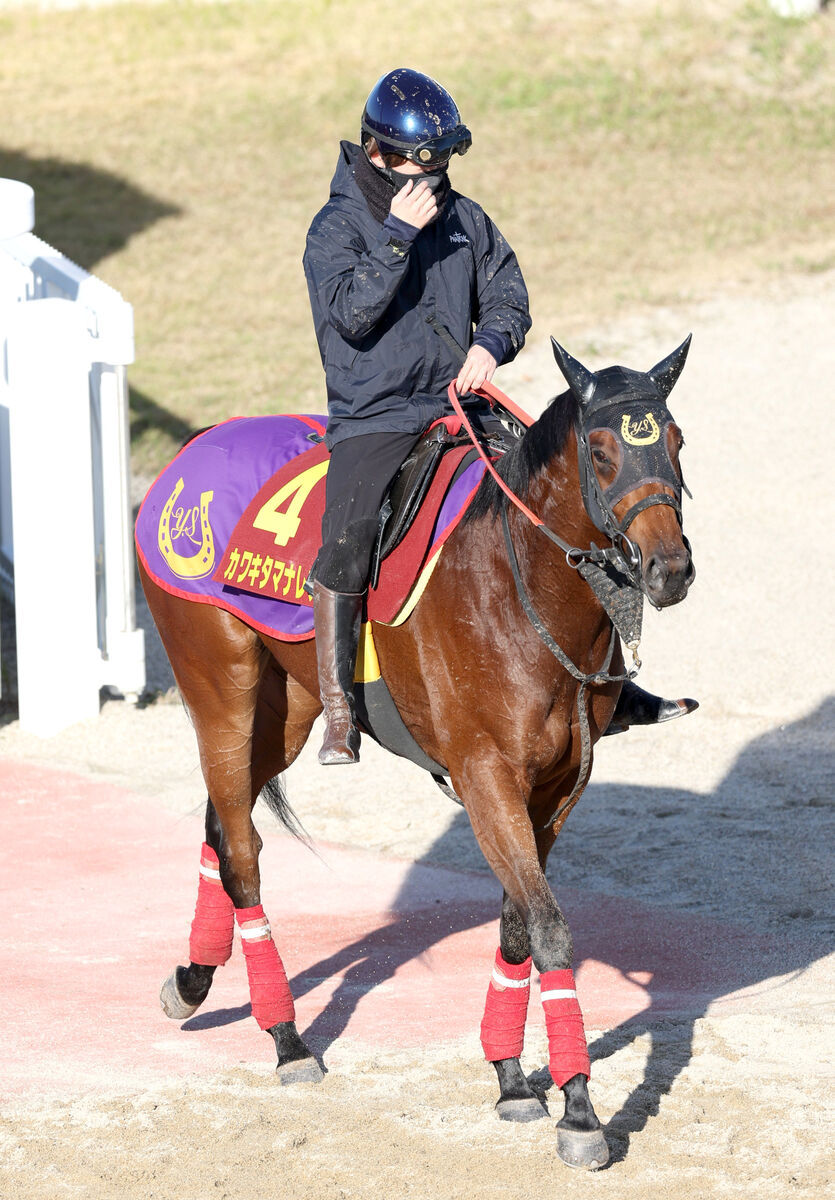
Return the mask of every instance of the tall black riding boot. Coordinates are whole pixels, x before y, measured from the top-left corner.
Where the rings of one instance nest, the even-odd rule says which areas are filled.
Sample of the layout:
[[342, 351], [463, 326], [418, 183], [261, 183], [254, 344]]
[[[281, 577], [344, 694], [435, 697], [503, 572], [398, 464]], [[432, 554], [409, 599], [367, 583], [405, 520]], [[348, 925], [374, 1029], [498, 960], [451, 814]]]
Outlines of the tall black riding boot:
[[322, 747], [319, 752], [319, 762], [324, 765], [359, 762], [360, 735], [355, 723], [353, 684], [361, 625], [364, 593], [351, 594], [331, 591], [318, 581], [314, 581], [314, 615], [320, 697], [323, 705], [326, 729]]
[[625, 732], [631, 725], [644, 725], [665, 722], [690, 713], [699, 707], [698, 701], [690, 699], [667, 700], [656, 696], [642, 689], [628, 679], [623, 685], [614, 714], [604, 736]]

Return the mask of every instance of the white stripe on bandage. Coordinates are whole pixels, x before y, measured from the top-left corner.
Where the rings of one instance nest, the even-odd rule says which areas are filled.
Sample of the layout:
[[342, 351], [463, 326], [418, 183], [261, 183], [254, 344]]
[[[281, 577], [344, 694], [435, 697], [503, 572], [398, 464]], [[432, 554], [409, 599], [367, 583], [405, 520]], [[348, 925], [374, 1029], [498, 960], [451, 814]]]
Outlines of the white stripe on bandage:
[[254, 940], [269, 936], [271, 932], [270, 923], [266, 922], [259, 926], [246, 929], [240, 928], [240, 934], [242, 939], [247, 940]]
[[219, 870], [206, 866], [201, 862], [199, 870], [201, 875], [209, 879], [220, 880], [220, 874]]
[[570, 989], [552, 989], [541, 993], [541, 1001], [573, 999], [576, 999], [576, 990]]
[[492, 972], [492, 978], [493, 982], [502, 987], [509, 988], [525, 988], [530, 986], [530, 978], [516, 980], [508, 978], [501, 973], [495, 966]]

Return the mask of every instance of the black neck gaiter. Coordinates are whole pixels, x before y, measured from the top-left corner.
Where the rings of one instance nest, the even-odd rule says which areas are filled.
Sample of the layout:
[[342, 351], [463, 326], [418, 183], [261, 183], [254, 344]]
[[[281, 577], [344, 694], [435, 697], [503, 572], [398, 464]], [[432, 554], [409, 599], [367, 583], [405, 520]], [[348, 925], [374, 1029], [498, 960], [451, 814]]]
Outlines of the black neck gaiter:
[[[362, 150], [354, 162], [354, 177], [371, 213], [380, 224], [384, 223], [390, 212], [392, 197], [399, 188], [387, 174], [373, 165]], [[440, 215], [446, 203], [451, 187], [448, 177], [445, 172], [434, 190]], [[402, 186], [412, 178], [416, 184], [420, 181], [420, 176], [404, 176], [402, 184], [398, 178], [397, 185]]]

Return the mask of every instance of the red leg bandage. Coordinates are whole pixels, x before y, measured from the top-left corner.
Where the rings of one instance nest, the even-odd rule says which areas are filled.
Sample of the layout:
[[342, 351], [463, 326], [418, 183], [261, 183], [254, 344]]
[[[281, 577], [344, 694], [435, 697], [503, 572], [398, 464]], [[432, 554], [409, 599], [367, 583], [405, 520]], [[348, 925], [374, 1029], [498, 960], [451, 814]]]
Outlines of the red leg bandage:
[[495, 964], [487, 994], [484, 1014], [481, 1025], [481, 1042], [487, 1061], [493, 1062], [508, 1058], [518, 1058], [522, 1052], [530, 989], [531, 960], [529, 956], [521, 965], [506, 963], [499, 948], [496, 955]]
[[261, 904], [249, 908], [235, 910], [241, 935], [248, 976], [253, 1017], [264, 1031], [276, 1024], [295, 1020], [294, 1004], [284, 968], [270, 932], [270, 927]]
[[555, 1085], [561, 1087], [575, 1075], [580, 1074], [590, 1077], [590, 1062], [580, 1007], [577, 999], [573, 970], [543, 972], [540, 979], [541, 995], [545, 1016], [549, 1047], [549, 1066]]
[[226, 893], [220, 880], [218, 858], [214, 850], [204, 842], [202, 847], [197, 902], [191, 929], [189, 947], [190, 961], [197, 964], [219, 966], [227, 962], [232, 952], [234, 929], [234, 904]]

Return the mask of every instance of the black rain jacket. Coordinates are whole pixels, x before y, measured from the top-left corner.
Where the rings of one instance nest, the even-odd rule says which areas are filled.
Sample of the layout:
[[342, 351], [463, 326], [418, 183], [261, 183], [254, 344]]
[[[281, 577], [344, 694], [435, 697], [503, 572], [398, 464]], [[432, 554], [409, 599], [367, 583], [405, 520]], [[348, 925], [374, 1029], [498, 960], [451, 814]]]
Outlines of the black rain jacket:
[[326, 376], [329, 419], [327, 442], [329, 447], [351, 435], [381, 432], [419, 433], [449, 409], [446, 389], [461, 367], [461, 356], [432, 328], [431, 319], [441, 324], [464, 349], [472, 344], [474, 330], [495, 331], [508, 337], [512, 348], [504, 361], [511, 361], [522, 347], [530, 324], [527, 292], [516, 257], [497, 227], [477, 204], [451, 189], [441, 216], [419, 233], [404, 254], [390, 244], [388, 234], [372, 215], [352, 173], [360, 147], [343, 141], [329, 200], [311, 223], [303, 259], [319, 347]]

